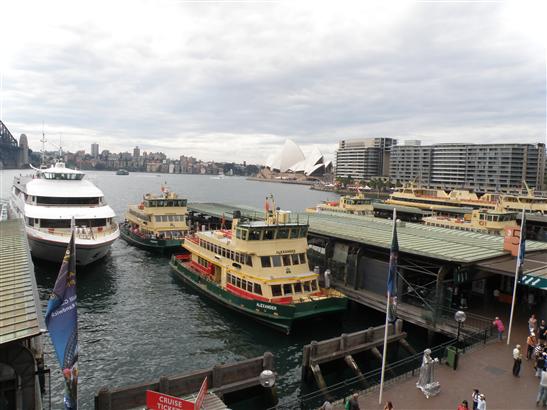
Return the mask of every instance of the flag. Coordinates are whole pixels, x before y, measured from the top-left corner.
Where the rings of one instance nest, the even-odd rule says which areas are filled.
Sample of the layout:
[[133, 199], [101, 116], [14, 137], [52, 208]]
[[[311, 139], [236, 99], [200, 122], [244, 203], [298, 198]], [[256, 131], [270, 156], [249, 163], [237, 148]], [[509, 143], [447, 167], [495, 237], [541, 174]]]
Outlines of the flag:
[[396, 222], [394, 218], [394, 222], [392, 241], [390, 251], [389, 267], [387, 283], [387, 292], [389, 308], [388, 311], [389, 321], [393, 321], [396, 319], [397, 291], [397, 266], [399, 249], [396, 226]]
[[518, 270], [518, 275], [522, 277], [524, 266], [525, 249], [526, 235], [526, 227], [525, 214], [523, 211], [522, 215], [520, 235], [519, 248], [518, 258], [517, 262]]
[[45, 320], [65, 381], [64, 404], [67, 410], [77, 410], [78, 352], [77, 300], [76, 291], [76, 263], [74, 229], [73, 231], [60, 270], [47, 306]]

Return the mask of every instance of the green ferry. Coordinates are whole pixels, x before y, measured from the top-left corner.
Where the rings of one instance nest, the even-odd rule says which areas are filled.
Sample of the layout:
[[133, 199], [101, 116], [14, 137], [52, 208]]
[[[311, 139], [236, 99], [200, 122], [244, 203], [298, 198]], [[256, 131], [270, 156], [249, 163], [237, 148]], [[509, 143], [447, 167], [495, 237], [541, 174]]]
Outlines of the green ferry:
[[239, 213], [235, 211], [231, 229], [198, 232], [193, 236], [187, 237], [183, 246], [189, 253], [172, 257], [170, 263], [175, 274], [198, 292], [227, 307], [285, 333], [289, 334], [295, 321], [333, 313], [342, 312], [347, 309], [347, 298], [341, 293], [333, 289], [320, 288], [318, 282], [318, 274], [310, 270], [306, 256], [308, 224], [290, 221], [289, 213], [278, 210], [272, 211], [266, 210], [267, 216], [265, 221], [241, 221]]

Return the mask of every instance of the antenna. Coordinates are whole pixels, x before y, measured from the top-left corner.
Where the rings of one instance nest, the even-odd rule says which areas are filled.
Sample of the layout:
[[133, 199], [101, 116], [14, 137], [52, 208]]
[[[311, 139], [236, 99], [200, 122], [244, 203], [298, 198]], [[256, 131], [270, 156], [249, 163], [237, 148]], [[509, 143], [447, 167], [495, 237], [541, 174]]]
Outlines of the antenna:
[[61, 139], [61, 135], [59, 135], [59, 162], [62, 162], [62, 150]]
[[44, 124], [43, 122], [42, 131], [42, 137], [40, 140], [41, 144], [42, 142], [41, 159], [41, 165], [44, 166], [45, 164], [45, 144], [47, 140], [46, 141], [44, 130]]

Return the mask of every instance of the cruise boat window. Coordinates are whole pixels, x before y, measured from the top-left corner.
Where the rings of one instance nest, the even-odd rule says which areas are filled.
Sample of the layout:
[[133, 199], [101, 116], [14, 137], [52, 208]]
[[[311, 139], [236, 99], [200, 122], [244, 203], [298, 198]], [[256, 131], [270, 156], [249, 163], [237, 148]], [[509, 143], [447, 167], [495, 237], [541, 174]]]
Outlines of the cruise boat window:
[[289, 229], [285, 228], [281, 228], [277, 230], [277, 239], [287, 239], [289, 236]]
[[281, 296], [282, 294], [281, 289], [281, 285], [272, 285], [271, 288], [272, 292], [272, 296], [274, 297]]
[[275, 230], [271, 229], [265, 229], [263, 233], [263, 240], [274, 240]]
[[268, 256], [262, 256], [261, 259], [261, 264], [263, 268], [266, 268], [271, 267], [270, 257]]
[[297, 227], [290, 229], [290, 239], [296, 239], [298, 237], [299, 233], [299, 228], [295, 228]]
[[293, 265], [297, 265], [300, 264], [299, 259], [299, 258], [298, 254], [293, 254], [291, 255], [292, 263]]
[[284, 255], [282, 256], [283, 266], [290, 266], [291, 264], [291, 255]]
[[280, 267], [281, 265], [281, 257], [279, 255], [275, 255], [271, 257], [272, 261], [272, 265], [275, 267]]
[[261, 295], [262, 295], [262, 292], [261, 285], [256, 283], [254, 285], [254, 293]]
[[294, 286], [294, 292], [297, 293], [301, 293], [302, 291], [302, 284], [300, 283], [295, 283]]
[[293, 294], [292, 284], [284, 284], [283, 287], [284, 295], [288, 295]]
[[257, 229], [251, 229], [248, 236], [249, 240], [260, 240], [261, 230]]

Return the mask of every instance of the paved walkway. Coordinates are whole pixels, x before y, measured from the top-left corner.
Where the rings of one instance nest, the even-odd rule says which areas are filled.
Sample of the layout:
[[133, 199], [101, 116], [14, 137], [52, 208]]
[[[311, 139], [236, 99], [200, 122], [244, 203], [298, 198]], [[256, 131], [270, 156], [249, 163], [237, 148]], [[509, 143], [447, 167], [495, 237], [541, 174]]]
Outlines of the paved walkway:
[[[441, 392], [438, 396], [427, 399], [415, 385], [417, 377], [408, 379], [397, 384], [389, 385], [384, 389], [383, 400], [391, 400], [396, 410], [411, 409], [451, 409], [455, 410], [460, 402], [466, 399], [472, 407], [471, 393], [475, 387], [485, 394], [488, 410], [501, 409], [513, 410], [528, 409], [537, 409], [535, 404], [539, 381], [535, 376], [532, 362], [523, 360], [520, 377], [516, 378], [512, 374], [512, 351], [514, 344], [519, 343], [524, 349], [526, 345], [527, 327], [521, 322], [518, 328], [514, 328], [511, 346], [495, 341], [460, 356], [459, 365], [456, 371], [443, 364], [436, 369], [436, 378], [441, 384]], [[378, 404], [379, 391], [376, 390], [360, 398], [360, 409], [372, 410], [383, 409], [383, 405]], [[335, 409], [343, 409], [342, 403], [338, 403]]]

